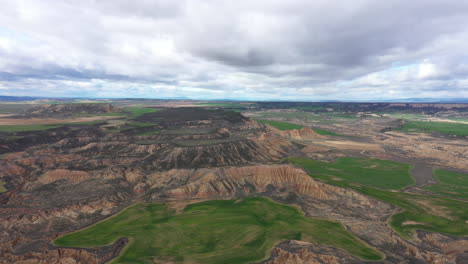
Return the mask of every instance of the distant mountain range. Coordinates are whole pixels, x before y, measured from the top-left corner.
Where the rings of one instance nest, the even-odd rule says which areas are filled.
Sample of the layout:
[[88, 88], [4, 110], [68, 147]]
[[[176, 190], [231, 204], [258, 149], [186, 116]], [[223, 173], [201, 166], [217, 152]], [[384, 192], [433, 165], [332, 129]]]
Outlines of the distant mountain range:
[[414, 103], [468, 103], [468, 98], [405, 98], [403, 99], [399, 99], [381, 100], [377, 102], [395, 102]]
[[20, 96], [0, 96], [0, 101], [29, 101], [39, 99], [44, 99], [40, 97]]
[[[340, 100], [326, 100], [308, 101], [311, 102], [370, 102], [403, 103], [468, 103], [468, 98], [402, 98], [400, 99], [393, 99], [371, 100], [352, 100], [348, 101]], [[0, 101], [31, 101], [40, 99], [45, 100], [45, 99], [56, 100], [60, 99], [61, 100], [88, 99], [92, 100], [113, 99], [117, 100], [121, 99], [126, 100], [145, 100], [143, 99], [152, 100], [191, 100], [190, 98], [184, 97], [162, 98], [102, 98], [64, 97], [50, 97], [28, 96], [0, 96]], [[203, 101], [250, 101], [248, 100], [222, 99], [210, 100], [206, 99]], [[272, 101], [293, 102], [295, 101], [283, 100], [270, 100]]]

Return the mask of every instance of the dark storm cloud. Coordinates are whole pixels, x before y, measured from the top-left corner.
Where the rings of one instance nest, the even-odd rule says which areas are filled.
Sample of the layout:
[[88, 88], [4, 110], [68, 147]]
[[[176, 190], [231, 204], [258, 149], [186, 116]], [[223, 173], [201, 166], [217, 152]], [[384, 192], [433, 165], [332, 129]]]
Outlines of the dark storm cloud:
[[344, 1], [217, 1], [213, 0], [197, 1], [128, 1], [9, 1], [3, 1], [0, 15], [0, 48], [0, 93], [21, 93], [34, 95], [37, 91], [54, 93], [54, 89], [59, 88], [64, 93], [75, 94], [84, 89], [88, 95], [95, 87], [96, 95], [131, 96], [162, 96], [172, 94], [197, 98], [306, 99], [340, 99], [390, 97], [417, 97], [419, 93], [428, 92], [435, 97], [468, 97], [468, 51], [465, 47], [468, 37], [468, 2], [451, 0], [381, 1], [366, 0]]

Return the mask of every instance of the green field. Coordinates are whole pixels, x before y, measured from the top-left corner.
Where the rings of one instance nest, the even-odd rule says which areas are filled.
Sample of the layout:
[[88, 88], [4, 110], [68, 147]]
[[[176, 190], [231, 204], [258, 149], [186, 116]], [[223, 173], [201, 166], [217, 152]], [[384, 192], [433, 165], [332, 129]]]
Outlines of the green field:
[[269, 120], [256, 120], [258, 123], [263, 124], [268, 124], [280, 130], [284, 130], [282, 131], [289, 130], [297, 129], [299, 130], [303, 128], [303, 126], [286, 122], [275, 121]]
[[132, 107], [130, 108], [124, 108], [124, 110], [131, 113], [132, 117], [138, 117], [143, 115], [147, 113], [157, 112], [163, 110], [159, 108], [146, 108]]
[[348, 137], [345, 135], [337, 134], [333, 132], [327, 130], [319, 129], [314, 128], [313, 130], [318, 134], [323, 135], [335, 136], [344, 137]]
[[409, 121], [407, 120], [405, 124], [401, 129], [407, 132], [415, 132], [428, 133], [437, 132], [450, 135], [468, 136], [468, 125], [459, 123], [438, 122], [420, 121]]
[[293, 239], [320, 243], [340, 248], [364, 259], [373, 260], [381, 260], [383, 255], [374, 249], [369, 247], [346, 230], [344, 226], [338, 223], [320, 219], [304, 217], [301, 211], [294, 207], [277, 203], [265, 198], [258, 197], [239, 200], [214, 200], [188, 205], [181, 214], [176, 214], [164, 204], [141, 204], [130, 207], [115, 216], [103, 221], [83, 230], [57, 238], [54, 243], [59, 246], [93, 247], [111, 244], [117, 239], [123, 237], [128, 237], [130, 242], [119, 257], [111, 263], [144, 263], [148, 260], [164, 262], [217, 264], [222, 263], [236, 264], [260, 261], [268, 256], [272, 247], [280, 241]]
[[5, 187], [4, 186], [5, 183], [1, 180], [0, 181], [0, 193], [5, 192], [7, 191]]
[[[468, 223], [464, 221], [468, 220], [468, 203], [463, 201], [440, 197], [406, 193], [373, 188], [362, 184], [363, 180], [359, 179], [363, 170], [366, 171], [369, 163], [372, 161], [361, 163], [357, 162], [354, 169], [347, 166], [337, 168], [336, 164], [316, 161], [305, 159], [287, 159], [292, 163], [308, 170], [311, 176], [329, 184], [352, 189], [363, 194], [400, 207], [402, 211], [390, 217], [389, 222], [393, 229], [405, 237], [410, 238], [415, 229], [424, 230], [459, 236], [464, 236], [468, 235]], [[390, 168], [395, 166], [394, 162], [390, 163], [391, 167], [386, 167], [385, 163], [378, 162], [379, 166], [374, 168], [376, 175], [391, 175], [392, 173]], [[379, 184], [389, 186], [393, 185], [393, 180], [385, 176]], [[398, 175], [404, 171], [396, 169], [394, 173], [396, 178], [402, 177]], [[342, 177], [344, 173], [351, 174], [346, 177]], [[376, 185], [372, 180], [369, 185]], [[346, 167], [346, 172], [341, 171]]]
[[35, 131], [51, 129], [60, 127], [63, 125], [59, 124], [35, 124], [31, 125], [0, 125], [0, 132], [14, 132], [31, 131]]
[[409, 171], [411, 167], [410, 165], [391, 161], [374, 159], [356, 158], [338, 158], [335, 163], [328, 163], [307, 159], [289, 158], [288, 160], [293, 164], [303, 167], [316, 174], [334, 176], [355, 183], [386, 189], [398, 190], [415, 183]]
[[162, 131], [160, 130], [154, 130], [156, 131], [152, 131], [140, 133], [137, 135], [153, 135], [158, 134]]
[[137, 127], [142, 127], [155, 126], [159, 125], [156, 123], [152, 123], [136, 122], [131, 122], [126, 125]]
[[434, 174], [437, 179], [439, 183], [437, 184], [426, 186], [422, 188], [432, 192], [449, 196], [457, 198], [468, 199], [468, 174], [453, 172], [442, 170], [435, 170]]

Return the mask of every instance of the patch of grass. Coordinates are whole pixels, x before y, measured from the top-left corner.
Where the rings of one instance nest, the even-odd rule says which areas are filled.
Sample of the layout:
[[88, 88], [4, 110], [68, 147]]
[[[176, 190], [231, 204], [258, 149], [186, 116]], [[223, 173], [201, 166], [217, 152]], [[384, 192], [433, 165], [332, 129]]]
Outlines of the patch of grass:
[[[451, 235], [462, 236], [468, 235], [468, 223], [464, 221], [468, 218], [467, 202], [440, 197], [384, 190], [374, 188], [360, 184], [353, 180], [360, 177], [360, 170], [352, 170], [346, 172], [354, 174], [350, 177], [342, 178], [343, 172], [333, 164], [305, 159], [289, 159], [293, 164], [301, 166], [308, 170], [311, 176], [329, 184], [352, 189], [363, 194], [397, 206], [401, 208], [402, 212], [392, 215], [388, 221], [392, 227], [396, 231], [406, 238], [410, 238], [416, 229], [442, 233]], [[392, 173], [382, 168], [384, 174]], [[399, 173], [397, 169], [394, 174], [397, 178]]]
[[400, 129], [407, 132], [413, 132], [428, 133], [437, 132], [450, 135], [468, 136], [468, 125], [459, 123], [440, 122], [420, 121], [406, 121], [405, 125]]
[[468, 174], [453, 172], [442, 170], [435, 170], [434, 174], [437, 179], [439, 183], [437, 184], [426, 186], [422, 188], [432, 192], [449, 196], [457, 198], [468, 199]]
[[315, 132], [321, 135], [337, 136], [342, 137], [348, 137], [345, 135], [337, 134], [333, 132], [327, 130], [319, 129], [313, 129]]
[[406, 237], [411, 237], [415, 229], [443, 233], [451, 235], [462, 236], [468, 235], [468, 224], [465, 222], [468, 217], [468, 203], [460, 201], [439, 197], [397, 192], [390, 192], [367, 187], [356, 188], [357, 191], [388, 203], [393, 204], [403, 209], [403, 211], [392, 216], [388, 221], [396, 231]]
[[188, 205], [181, 214], [176, 214], [164, 204], [141, 204], [130, 207], [115, 216], [83, 230], [59, 237], [53, 242], [59, 246], [69, 246], [90, 247], [108, 245], [122, 237], [129, 237], [130, 242], [122, 254], [111, 263], [142, 263], [146, 260], [161, 261], [172, 261], [176, 263], [203, 263], [209, 264], [228, 263], [232, 264], [257, 262], [267, 257], [269, 251], [278, 242], [284, 240], [297, 239], [329, 245], [343, 249], [354, 255], [370, 260], [382, 260], [382, 254], [374, 249], [369, 247], [346, 230], [344, 226], [338, 223], [320, 219], [304, 217], [301, 211], [294, 207], [277, 203], [265, 198], [258, 197], [239, 200], [214, 200]]
[[344, 157], [336, 159], [336, 163], [327, 163], [308, 159], [290, 158], [288, 159], [292, 164], [301, 166], [317, 174], [334, 176], [355, 183], [386, 189], [398, 190], [415, 183], [414, 179], [410, 174], [411, 165], [391, 161], [374, 159], [358, 158], [350, 158]]
[[127, 124], [130, 126], [141, 127], [155, 126], [159, 124], [155, 123], [151, 123], [137, 122], [132, 122]]
[[158, 134], [162, 131], [160, 130], [156, 130], [154, 131], [144, 132], [137, 135], [153, 135]]
[[0, 181], [0, 193], [5, 192], [7, 191], [5, 187], [4, 186], [5, 183], [1, 180]]
[[0, 132], [16, 132], [31, 131], [35, 131], [51, 129], [60, 127], [63, 125], [57, 124], [34, 124], [30, 125], [0, 125]]
[[131, 108], [125, 108], [124, 110], [131, 113], [132, 117], [139, 117], [147, 113], [157, 112], [163, 110], [159, 108], [145, 108], [133, 107]]
[[303, 128], [303, 126], [286, 122], [275, 121], [269, 120], [256, 120], [258, 123], [263, 124], [268, 124], [280, 130], [289, 130], [298, 129], [298, 130]]

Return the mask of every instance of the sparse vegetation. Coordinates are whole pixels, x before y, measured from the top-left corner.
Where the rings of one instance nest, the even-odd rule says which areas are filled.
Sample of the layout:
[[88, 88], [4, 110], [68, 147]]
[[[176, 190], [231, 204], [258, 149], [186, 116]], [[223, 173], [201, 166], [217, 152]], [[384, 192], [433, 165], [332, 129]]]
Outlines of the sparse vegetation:
[[14, 132], [31, 131], [35, 131], [51, 129], [60, 127], [63, 125], [57, 124], [34, 124], [30, 125], [0, 125], [0, 132]]
[[5, 187], [4, 186], [5, 183], [1, 180], [0, 181], [0, 193], [5, 192], [7, 191]]
[[264, 259], [275, 244], [282, 240], [297, 239], [325, 244], [343, 249], [364, 259], [373, 260], [382, 259], [382, 254], [366, 245], [345, 229], [341, 224], [321, 219], [304, 217], [300, 210], [294, 207], [277, 203], [265, 198], [256, 197], [239, 200], [214, 200], [188, 205], [181, 214], [176, 214], [164, 204], [142, 204], [130, 207], [115, 216], [80, 231], [62, 236], [55, 240], [55, 244], [61, 246], [70, 246], [91, 247], [111, 244], [120, 237], [129, 237], [130, 241], [123, 253], [112, 263], [143, 263], [147, 261], [163, 261], [206, 263], [250, 263]]
[[131, 113], [132, 117], [134, 118], [139, 117], [147, 113], [150, 113], [160, 111], [162, 110], [159, 108], [146, 108], [132, 107], [130, 108], [125, 108], [124, 110]]
[[435, 170], [434, 174], [437, 179], [439, 183], [437, 184], [427, 186], [423, 187], [423, 188], [432, 192], [444, 195], [453, 197], [458, 198], [468, 199], [468, 174], [453, 172], [442, 170]]
[[138, 127], [142, 127], [155, 126], [159, 124], [155, 123], [151, 123], [137, 122], [136, 122], [131, 122], [127, 124], [130, 126]]

